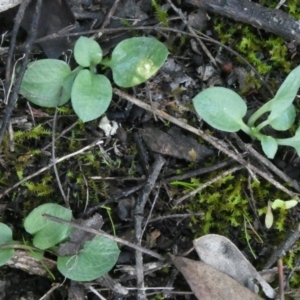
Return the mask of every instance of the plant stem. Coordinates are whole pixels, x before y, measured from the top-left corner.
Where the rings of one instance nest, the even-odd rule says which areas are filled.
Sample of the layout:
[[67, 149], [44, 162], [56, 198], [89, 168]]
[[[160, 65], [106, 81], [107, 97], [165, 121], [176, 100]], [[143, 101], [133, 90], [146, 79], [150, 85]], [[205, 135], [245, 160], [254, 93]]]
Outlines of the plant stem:
[[254, 124], [257, 119], [265, 113], [269, 111], [270, 111], [270, 102], [272, 101], [270, 101], [268, 102], [258, 109], [249, 119], [247, 123], [247, 124], [250, 128], [254, 127]]
[[254, 136], [253, 133], [250, 127], [248, 126], [241, 120], [239, 123], [241, 126], [241, 130], [245, 132], [247, 134], [252, 138], [255, 138], [255, 134]]
[[269, 124], [268, 118], [267, 120], [266, 120], [261, 123], [256, 127], [257, 131], [259, 131], [264, 127]]

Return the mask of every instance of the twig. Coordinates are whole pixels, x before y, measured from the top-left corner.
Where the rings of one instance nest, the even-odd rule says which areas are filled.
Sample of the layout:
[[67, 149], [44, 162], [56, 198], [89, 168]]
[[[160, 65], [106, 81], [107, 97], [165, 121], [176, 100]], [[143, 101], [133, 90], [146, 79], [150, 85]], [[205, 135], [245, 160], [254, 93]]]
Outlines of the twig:
[[268, 269], [279, 259], [283, 256], [284, 256], [286, 252], [290, 250], [295, 243], [296, 243], [299, 238], [300, 232], [300, 223], [299, 223], [295, 226], [294, 230], [291, 231], [283, 242], [276, 248], [274, 252], [269, 259], [265, 265], [264, 269]]
[[111, 18], [115, 12], [117, 8], [117, 6], [120, 0], [115, 0], [112, 6], [106, 16], [100, 29], [101, 30], [103, 30], [110, 22]]
[[11, 36], [10, 45], [8, 52], [6, 64], [5, 81], [6, 89], [5, 87], [6, 93], [6, 97], [5, 102], [7, 103], [9, 95], [9, 91], [11, 86], [12, 79], [11, 76], [12, 66], [11, 68], [12, 63], [13, 55], [15, 48], [16, 41], [18, 30], [19, 32], [20, 25], [25, 13], [25, 11], [30, 1], [31, 0], [25, 0], [23, 1], [22, 1], [15, 19], [14, 25]]
[[[57, 138], [54, 140], [57, 140], [69, 131], [73, 129], [78, 123], [78, 121], [75, 122], [67, 128], [61, 132]], [[53, 143], [50, 143], [47, 145], [43, 148], [42, 147], [42, 151], [44, 151], [53, 145], [51, 144]]]
[[189, 193], [178, 199], [174, 201], [175, 206], [176, 206], [186, 199], [195, 195], [199, 192], [204, 189], [210, 185], [227, 176], [243, 168], [243, 166], [236, 166], [220, 174], [214, 178], [201, 185], [197, 188]]
[[209, 58], [211, 62], [217, 69], [219, 68], [214, 58], [199, 37], [199, 36], [191, 26], [189, 25], [187, 20], [181, 10], [176, 7], [172, 2], [171, 0], [167, 0], [175, 12], [176, 12], [183, 22], [187, 27], [191, 34], [195, 37], [197, 41], [200, 45], [203, 50]]
[[291, 197], [298, 199], [298, 195], [293, 192], [284, 187], [284, 186], [275, 180], [266, 173], [262, 171], [250, 163], [244, 160], [241, 155], [239, 155], [228, 149], [224, 143], [218, 139], [212, 137], [208, 135], [203, 131], [189, 125], [183, 121], [177, 118], [173, 117], [162, 111], [156, 108], [152, 108], [147, 104], [141, 101], [118, 89], [114, 88], [114, 93], [119, 96], [146, 110], [150, 112], [154, 111], [156, 114], [164, 119], [169, 121], [177, 125], [182, 128], [191, 132], [199, 136], [203, 139], [211, 144], [216, 148], [227, 155], [235, 160], [245, 167], [264, 178], [277, 188], [281, 190], [287, 194]]
[[212, 165], [214, 166], [206, 167], [202, 167], [198, 169], [190, 171], [186, 173], [180, 175], [176, 175], [171, 177], [166, 178], [162, 180], [162, 183], [174, 181], [179, 180], [183, 180], [194, 177], [199, 176], [199, 175], [209, 173], [225, 167], [230, 165], [234, 163], [234, 160], [230, 160], [226, 159], [228, 160]]
[[12, 186], [7, 189], [1, 194], [0, 195], [0, 199], [11, 191], [24, 183], [29, 180], [35, 177], [49, 169], [56, 163], [56, 164], [79, 154], [97, 145], [103, 141], [101, 141], [97, 140], [87, 146], [84, 147], [79, 150], [62, 157], [55, 160], [57, 161], [53, 162], [42, 168], [36, 172], [24, 178]]
[[193, 216], [199, 216], [203, 217], [204, 213], [197, 213], [189, 212], [191, 213], [179, 214], [165, 215], [154, 218], [149, 220], [148, 223], [160, 222], [166, 219], [172, 219], [179, 218], [184, 219]]
[[56, 107], [53, 120], [52, 135], [52, 154], [53, 168], [58, 186], [65, 203], [68, 208], [70, 208], [68, 201], [68, 200], [65, 194], [61, 183], [56, 165], [55, 144], [55, 134], [56, 130], [57, 114], [57, 109]]
[[[42, 3], [43, 0], [37, 0], [35, 8], [35, 12], [32, 19], [31, 29], [25, 46], [25, 52], [24, 59], [17, 78], [12, 92], [10, 95], [7, 95], [9, 98], [8, 104], [6, 108], [6, 111], [0, 131], [0, 145], [1, 145], [11, 116], [14, 108], [17, 101], [20, 88], [27, 65], [28, 61], [28, 57], [30, 52], [31, 47], [33, 44], [36, 36], [37, 26], [39, 20]], [[13, 31], [15, 35], [19, 28], [21, 22], [24, 15], [25, 10], [29, 2], [30, 1], [26, 0], [21, 5], [18, 12]], [[6, 79], [9, 83], [11, 79], [10, 77], [11, 63], [12, 56], [8, 57], [7, 66]], [[11, 43], [10, 50], [10, 56], [13, 52], [15, 47], [15, 41], [16, 37], [15, 36]]]
[[283, 263], [282, 259], [280, 259], [277, 261], [278, 273], [279, 289], [279, 300], [285, 300], [284, 293], [284, 280], [283, 267]]
[[235, 138], [238, 144], [241, 148], [246, 150], [248, 152], [268, 168], [275, 174], [280, 178], [286, 182], [292, 185], [296, 191], [300, 193], [300, 187], [297, 181], [292, 179], [270, 162], [267, 158], [263, 156], [254, 149], [250, 144], [246, 144], [242, 142], [240, 138], [235, 133]]
[[152, 204], [151, 207], [151, 208], [146, 220], [143, 223], [144, 226], [142, 230], [141, 236], [142, 238], [146, 229], [150, 219], [151, 219], [152, 213], [158, 198], [160, 193], [160, 186], [159, 186]]
[[[145, 185], [142, 190], [139, 194], [136, 205], [134, 213], [135, 219], [135, 234], [137, 241], [137, 245], [141, 247], [142, 233], [143, 233], [142, 228], [144, 209], [150, 194], [159, 175], [162, 167], [165, 163], [165, 159], [161, 155], [157, 155], [151, 172], [149, 176]], [[137, 288], [139, 289], [137, 295], [137, 299], [141, 300], [146, 298], [144, 287], [143, 261], [142, 252], [138, 250], [135, 254], [137, 277]]]
[[134, 249], [142, 252], [148, 255], [156, 258], [162, 261], [165, 261], [165, 257], [151, 250], [142, 247], [132, 243], [125, 240], [108, 234], [102, 231], [100, 231], [90, 228], [82, 226], [73, 222], [70, 222], [47, 214], [43, 214], [43, 217], [50, 220], [63, 224], [69, 225], [75, 228], [80, 229], [86, 232], [92, 233], [98, 236], [102, 236], [110, 239], [115, 241], [116, 242]]

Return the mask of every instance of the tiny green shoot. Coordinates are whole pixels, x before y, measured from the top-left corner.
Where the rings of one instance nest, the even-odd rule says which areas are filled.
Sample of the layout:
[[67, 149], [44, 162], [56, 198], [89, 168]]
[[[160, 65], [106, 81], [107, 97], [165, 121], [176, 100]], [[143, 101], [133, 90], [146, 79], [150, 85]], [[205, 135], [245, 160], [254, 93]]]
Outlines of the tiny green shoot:
[[[247, 112], [247, 107], [244, 100], [236, 93], [229, 89], [221, 87], [211, 87], [201, 92], [193, 98], [193, 103], [196, 111], [203, 120], [216, 129], [228, 132], [235, 132], [242, 130], [253, 139], [258, 139], [261, 143], [262, 149], [268, 158], [273, 159], [276, 154], [279, 145], [290, 146], [294, 148], [300, 157], [300, 126], [296, 131], [293, 137], [282, 139], [263, 134], [261, 130], [268, 125], [274, 129], [280, 131], [284, 131], [290, 129], [294, 123], [296, 115], [296, 111], [293, 102], [300, 86], [300, 65], [293, 70], [289, 74], [280, 87], [274, 98], [267, 102], [261, 107], [251, 116], [246, 124], [243, 120]], [[258, 122], [261, 117], [267, 115], [262, 121]]]

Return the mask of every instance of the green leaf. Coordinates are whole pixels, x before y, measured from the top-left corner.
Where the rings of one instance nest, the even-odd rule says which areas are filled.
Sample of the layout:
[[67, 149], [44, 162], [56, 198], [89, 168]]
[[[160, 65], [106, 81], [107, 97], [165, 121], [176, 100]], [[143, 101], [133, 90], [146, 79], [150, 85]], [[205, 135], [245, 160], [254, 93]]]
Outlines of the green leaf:
[[278, 208], [285, 208], [285, 204], [283, 200], [279, 199], [276, 199], [272, 204], [271, 206], [274, 210]]
[[67, 224], [62, 224], [46, 219], [42, 214], [47, 214], [63, 219], [67, 221], [71, 221], [72, 215], [72, 211], [60, 205], [52, 203], [48, 203], [37, 207], [29, 214], [25, 220], [24, 225], [26, 231], [34, 236], [33, 241], [34, 246], [43, 250], [54, 246], [65, 239], [69, 234], [70, 228]]
[[272, 206], [272, 202], [270, 200], [268, 203], [266, 216], [265, 219], [265, 225], [267, 229], [268, 227], [268, 229], [272, 227], [274, 219], [271, 206]]
[[[9, 244], [13, 242], [12, 235], [12, 231], [6, 224], [2, 223], [0, 223], [0, 245], [4, 245]], [[12, 258], [14, 254], [14, 250], [12, 249], [0, 249], [0, 266], [4, 265]]]
[[298, 204], [298, 201], [293, 199], [291, 200], [284, 201], [280, 199], [276, 199], [273, 203], [272, 205], [272, 209], [283, 208], [288, 209], [292, 208]]
[[269, 123], [275, 130], [279, 130], [283, 131], [289, 129], [293, 124], [295, 120], [296, 115], [296, 111], [294, 105], [290, 105], [286, 110], [281, 113], [281, 115], [276, 118], [275, 118]]
[[42, 59], [29, 64], [24, 76], [21, 86], [20, 92], [26, 99], [35, 104], [44, 107], [56, 107], [65, 104], [70, 99], [71, 93], [71, 89], [76, 73], [71, 71], [69, 66], [65, 62], [54, 59]]
[[101, 62], [102, 64], [111, 68], [113, 72], [113, 79], [116, 84], [122, 87], [133, 87], [146, 81], [156, 73], [164, 63], [169, 53], [165, 45], [153, 38], [143, 37], [136, 37], [124, 40], [117, 45], [113, 51], [112, 54], [111, 60], [106, 60]]
[[268, 158], [273, 159], [278, 149], [278, 145], [276, 140], [272, 137], [271, 136], [267, 136], [263, 135], [261, 142], [262, 148], [264, 152]]
[[117, 243], [110, 239], [99, 236], [95, 236], [92, 241], [89, 241], [84, 244], [84, 248], [77, 254], [79, 255], [58, 257], [57, 266], [60, 272], [66, 277], [72, 280], [79, 281], [91, 281], [96, 279], [100, 277], [108, 272], [112, 269], [116, 262], [120, 252], [118, 248]]
[[208, 124], [217, 129], [228, 132], [235, 132], [241, 129], [243, 123], [242, 118], [245, 116], [247, 109], [246, 105], [242, 98], [236, 93], [229, 89], [221, 87], [212, 87], [200, 92], [197, 96], [193, 98], [193, 103], [195, 108], [197, 112]]
[[280, 116], [282, 113], [284, 111], [291, 105], [295, 98], [299, 89], [300, 85], [300, 65], [293, 70], [291, 71], [280, 87], [275, 96], [270, 102], [271, 102], [271, 113], [268, 119], [272, 120]]
[[291, 200], [289, 200], [285, 201], [285, 208], [288, 209], [295, 207], [298, 203], [298, 201], [293, 199]]
[[112, 88], [110, 83], [108, 79], [104, 76], [95, 74], [86, 69], [80, 71], [75, 80], [72, 89], [71, 97], [72, 105], [74, 110], [78, 116], [83, 122], [87, 122], [95, 119], [105, 113], [111, 101], [112, 97]]
[[100, 63], [102, 59], [102, 50], [98, 43], [92, 39], [85, 37], [81, 37], [76, 41], [74, 49], [74, 56], [76, 61], [79, 65], [83, 67], [87, 67], [94, 66]]

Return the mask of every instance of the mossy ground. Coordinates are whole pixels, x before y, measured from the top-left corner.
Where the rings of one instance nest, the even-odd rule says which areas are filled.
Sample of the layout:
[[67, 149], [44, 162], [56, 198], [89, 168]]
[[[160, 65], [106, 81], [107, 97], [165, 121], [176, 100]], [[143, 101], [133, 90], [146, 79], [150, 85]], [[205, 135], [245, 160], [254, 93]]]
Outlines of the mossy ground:
[[[158, 201], [158, 210], [153, 212], [153, 216], [181, 212], [203, 213], [202, 217], [192, 216], [185, 224], [190, 239], [209, 233], [217, 233], [238, 241], [240, 248], [259, 255], [260, 250], [267, 244], [268, 246], [277, 245], [286, 237], [286, 233], [294, 227], [295, 221], [289, 211], [281, 210], [275, 212], [275, 221], [271, 231], [265, 231], [263, 223], [268, 201], [277, 199], [288, 200], [288, 196], [276, 189], [269, 183], [259, 177], [259, 183], [252, 178], [247, 171], [243, 170], [227, 176], [176, 207], [169, 203], [168, 193], [174, 197], [178, 198], [218, 175], [217, 171], [198, 177], [168, 185], [168, 190]], [[110, 149], [114, 147], [115, 140], [110, 141], [105, 147], [109, 152], [111, 161], [107, 161], [101, 150], [96, 147], [69, 159], [57, 165], [61, 182], [67, 194], [75, 216], [82, 212], [86, 204], [88, 191], [89, 206], [101, 203], [108, 199], [111, 188], [123, 188], [127, 185], [117, 178], [127, 176], [140, 178], [137, 150], [131, 134], [121, 158]], [[289, 52], [283, 39], [258, 30], [247, 25], [234, 22], [219, 16], [212, 16], [211, 27], [214, 38], [235, 50], [247, 59], [268, 81], [274, 93], [289, 71], [299, 64], [299, 55], [294, 56]], [[0, 185], [2, 191], [51, 162], [51, 140], [54, 110], [48, 109], [49, 117], [36, 118], [37, 124], [30, 131], [14, 130], [14, 152], [9, 151], [9, 139], [7, 134], [2, 146], [1, 159], [5, 161], [0, 171]], [[33, 209], [39, 205], [48, 202], [64, 204], [52, 168], [27, 181], [5, 197], [4, 201], [10, 208], [2, 217], [3, 222], [16, 222], [11, 213], [15, 211], [19, 218], [17, 226], [20, 230], [16, 235], [21, 236], [21, 220]], [[56, 157], [62, 157], [86, 146], [97, 138], [90, 129], [98, 131], [97, 121], [89, 123], [88, 127], [78, 121], [74, 127], [55, 142]], [[59, 110], [56, 129], [56, 137], [64, 130], [77, 121], [71, 108], [67, 107]], [[300, 250], [300, 241], [284, 259], [285, 265], [291, 269]], [[300, 19], [300, 8], [295, 0], [286, 2], [285, 11]], [[266, 101], [262, 83], [254, 77], [249, 76], [249, 85], [255, 84], [262, 101]], [[124, 225], [115, 213], [117, 204], [110, 204], [113, 213], [112, 218], [117, 227]], [[236, 66], [243, 66], [240, 60], [230, 53], [225, 53]], [[296, 274], [290, 279], [293, 287], [299, 285], [300, 276]], [[274, 7], [279, 1], [263, 1], [259, 4]], [[178, 161], [177, 172], [186, 169], [186, 162]], [[93, 176], [116, 178], [116, 180], [92, 180]], [[130, 134], [133, 124], [124, 122], [123, 126]], [[184, 51], [186, 37], [181, 36], [180, 50]], [[159, 7], [154, 6], [156, 15], [161, 18], [166, 18], [164, 14], [159, 15]], [[211, 166], [216, 163], [216, 158], [213, 158], [204, 165]], [[25, 103], [21, 101], [16, 111], [20, 113]], [[198, 164], [191, 164], [190, 168], [200, 168]], [[299, 102], [295, 102], [298, 113], [300, 111]], [[158, 225], [158, 227], [171, 226], [170, 224]], [[261, 266], [264, 260], [258, 260]], [[255, 206], [251, 205], [254, 198]], [[220, 155], [217, 159], [225, 158]], [[262, 225], [257, 224], [258, 219]], [[130, 221], [126, 226], [131, 226]]]

